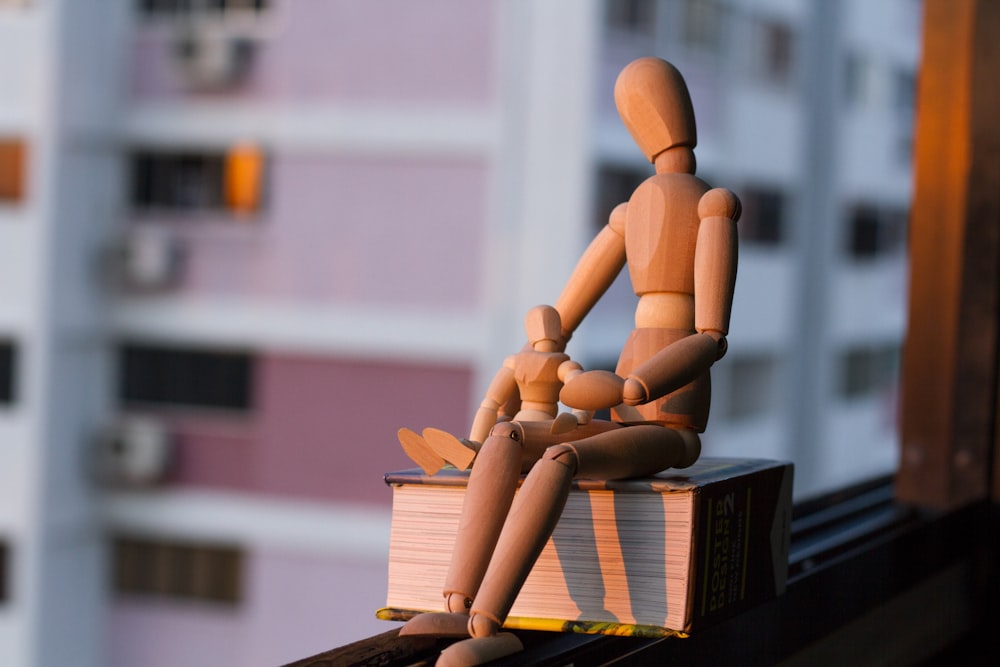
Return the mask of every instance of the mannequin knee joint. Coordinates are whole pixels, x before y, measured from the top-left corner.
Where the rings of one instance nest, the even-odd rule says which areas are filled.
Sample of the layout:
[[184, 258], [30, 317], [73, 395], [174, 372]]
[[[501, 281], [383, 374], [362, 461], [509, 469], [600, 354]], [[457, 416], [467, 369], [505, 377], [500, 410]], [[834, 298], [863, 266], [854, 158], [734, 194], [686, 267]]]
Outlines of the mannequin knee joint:
[[543, 459], [556, 461], [574, 470], [577, 468], [578, 458], [576, 451], [570, 444], [559, 444], [548, 447], [543, 454]]
[[490, 434], [492, 436], [508, 439], [519, 443], [523, 441], [523, 431], [518, 423], [509, 421], [498, 423], [491, 429]]

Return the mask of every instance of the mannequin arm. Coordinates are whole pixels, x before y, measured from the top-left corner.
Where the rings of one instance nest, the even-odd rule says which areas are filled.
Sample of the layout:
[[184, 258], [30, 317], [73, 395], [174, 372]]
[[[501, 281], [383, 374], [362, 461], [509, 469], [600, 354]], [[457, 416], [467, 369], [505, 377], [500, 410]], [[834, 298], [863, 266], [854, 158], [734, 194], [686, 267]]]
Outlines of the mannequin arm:
[[625, 241], [624, 237], [626, 204], [617, 205], [611, 214], [608, 225], [603, 228], [590, 244], [575, 268], [555, 305], [561, 317], [563, 345], [568, 341], [586, 315], [610, 286], [625, 265]]
[[700, 223], [695, 256], [695, 327], [698, 332], [715, 332], [723, 337], [728, 333], [737, 268], [738, 249], [736, 224], [741, 212], [740, 202], [732, 192], [718, 188], [705, 193], [700, 199], [698, 211]]
[[622, 392], [623, 402], [627, 405], [639, 405], [661, 397], [690, 383], [707, 370], [720, 356], [720, 347], [725, 339], [708, 334], [697, 333], [677, 341], [663, 349], [633, 371], [625, 380]]

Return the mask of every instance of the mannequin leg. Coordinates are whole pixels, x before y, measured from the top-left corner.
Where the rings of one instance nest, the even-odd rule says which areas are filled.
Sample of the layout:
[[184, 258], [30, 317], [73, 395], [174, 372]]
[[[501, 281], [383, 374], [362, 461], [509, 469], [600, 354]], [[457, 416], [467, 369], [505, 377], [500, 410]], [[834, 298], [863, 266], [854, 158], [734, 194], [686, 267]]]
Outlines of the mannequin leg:
[[469, 631], [474, 638], [494, 635], [503, 623], [526, 578], [553, 531], [565, 504], [572, 477], [614, 479], [649, 475], [670, 467], [685, 467], [694, 463], [700, 453], [700, 438], [692, 431], [680, 431], [656, 425], [641, 425], [622, 428], [572, 443], [550, 447], [529, 474], [514, 503], [470, 612]]
[[700, 455], [701, 447], [700, 437], [695, 431], [687, 429], [676, 429], [654, 425], [635, 425], [598, 437], [590, 438], [573, 443], [573, 448], [578, 458], [578, 468], [576, 477], [598, 479], [622, 479], [648, 476], [669, 468], [686, 468], [696, 462]]
[[473, 466], [465, 496], [450, 567], [444, 584], [445, 612], [419, 614], [406, 623], [400, 631], [400, 635], [425, 635], [445, 637], [458, 637], [467, 636], [469, 606], [478, 589], [513, 499], [521, 469], [523, 434], [518, 424], [511, 422], [504, 422], [495, 426], [481, 447]]
[[511, 509], [510, 515], [496, 546], [495, 554], [484, 577], [483, 584], [470, 610], [469, 632], [474, 637], [492, 636], [498, 631], [530, 571], [557, 523], [567, 499], [571, 480], [576, 468], [575, 454], [569, 445], [557, 445], [549, 448], [529, 474]]
[[467, 613], [471, 599], [475, 597], [514, 497], [521, 468], [523, 432], [516, 422], [505, 422], [495, 426], [481, 448], [472, 469], [464, 501], [450, 566], [444, 588], [448, 610], [452, 612]]

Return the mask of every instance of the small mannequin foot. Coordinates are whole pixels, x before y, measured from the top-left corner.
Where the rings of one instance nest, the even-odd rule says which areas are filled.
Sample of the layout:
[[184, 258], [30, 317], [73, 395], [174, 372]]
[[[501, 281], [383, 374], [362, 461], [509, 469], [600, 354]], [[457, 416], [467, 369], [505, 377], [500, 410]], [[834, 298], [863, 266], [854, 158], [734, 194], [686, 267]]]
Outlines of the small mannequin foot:
[[434, 612], [430, 613], [419, 614], [408, 621], [400, 630], [399, 635], [404, 636], [464, 637], [468, 637], [468, 615], [459, 613]]
[[453, 644], [444, 650], [435, 664], [439, 667], [463, 667], [481, 664], [522, 651], [524, 646], [517, 637], [510, 633], [502, 633], [491, 636], [467, 639]]
[[567, 412], [560, 412], [552, 422], [549, 432], [555, 435], [566, 433], [575, 430], [579, 425], [579, 421], [575, 414]]
[[452, 464], [460, 470], [466, 470], [471, 464], [477, 452], [468, 446], [461, 440], [448, 432], [430, 427], [423, 430], [423, 438], [435, 455]]
[[401, 428], [397, 433], [398, 439], [405, 453], [412, 460], [428, 475], [432, 475], [439, 471], [445, 464], [445, 460], [433, 451], [429, 444], [418, 433], [406, 428]]

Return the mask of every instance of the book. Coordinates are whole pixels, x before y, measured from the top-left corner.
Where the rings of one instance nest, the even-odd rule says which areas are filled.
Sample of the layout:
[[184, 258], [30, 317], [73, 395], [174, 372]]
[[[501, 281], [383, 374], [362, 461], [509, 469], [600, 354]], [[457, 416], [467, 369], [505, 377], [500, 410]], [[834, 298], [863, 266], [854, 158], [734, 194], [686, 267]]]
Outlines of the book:
[[[504, 627], [654, 637], [686, 634], [782, 593], [786, 581], [791, 515], [792, 464], [772, 460], [703, 458], [688, 469], [666, 471], [652, 477], [626, 480], [575, 480], [560, 520], [513, 605]], [[443, 589], [469, 473], [446, 469], [430, 477], [415, 469], [385, 475], [385, 480], [393, 489], [387, 603], [376, 615], [385, 620], [407, 620], [418, 613], [443, 610]]]

